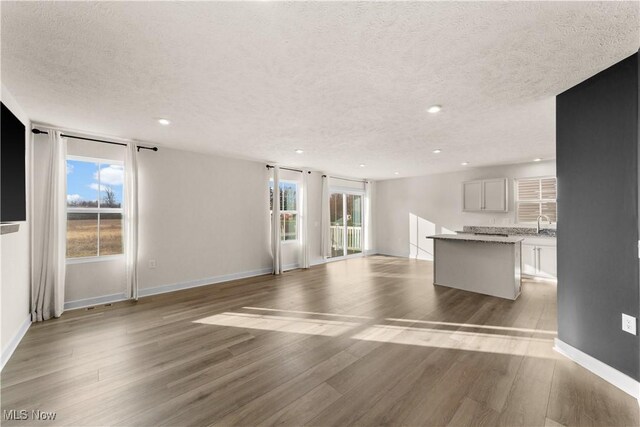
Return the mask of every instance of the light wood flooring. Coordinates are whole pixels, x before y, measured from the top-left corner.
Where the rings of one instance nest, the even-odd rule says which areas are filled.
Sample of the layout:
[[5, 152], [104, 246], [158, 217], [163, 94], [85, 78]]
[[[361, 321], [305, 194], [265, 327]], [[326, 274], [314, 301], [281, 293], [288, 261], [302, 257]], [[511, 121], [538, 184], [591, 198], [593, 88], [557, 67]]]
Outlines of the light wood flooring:
[[556, 291], [554, 283], [526, 281], [520, 298], [515, 302], [432, 285], [431, 262], [376, 256], [331, 263], [277, 277], [263, 276], [140, 299], [139, 303], [121, 303], [108, 307], [66, 312], [61, 318], [32, 326], [2, 373], [2, 409], [56, 411], [55, 421], [4, 421], [2, 425], [130, 425], [134, 426], [285, 425], [433, 425], [540, 426], [639, 425], [638, 403], [631, 397], [552, 350], [556, 329]]

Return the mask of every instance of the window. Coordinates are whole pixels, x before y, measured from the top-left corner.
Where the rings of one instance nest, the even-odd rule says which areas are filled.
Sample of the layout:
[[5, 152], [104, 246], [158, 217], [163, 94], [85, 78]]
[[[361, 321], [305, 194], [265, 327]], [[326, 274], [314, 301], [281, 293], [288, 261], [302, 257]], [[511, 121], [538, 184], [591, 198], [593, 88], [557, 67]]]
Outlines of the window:
[[530, 178], [517, 180], [517, 195], [516, 199], [517, 217], [517, 222], [522, 223], [527, 223], [536, 222], [539, 215], [547, 215], [552, 222], [557, 222], [557, 205], [556, 201], [557, 195], [557, 182], [556, 177], [543, 177], [541, 178]]
[[67, 242], [66, 255], [68, 259], [119, 255], [123, 253], [123, 216], [122, 203], [124, 170], [122, 162], [69, 156], [67, 160]]
[[[298, 213], [297, 209], [298, 199], [297, 183], [289, 181], [279, 181], [280, 193], [280, 212], [281, 240], [286, 241], [294, 241], [298, 239]], [[270, 210], [273, 211], [273, 181], [270, 181], [269, 185], [270, 191]]]

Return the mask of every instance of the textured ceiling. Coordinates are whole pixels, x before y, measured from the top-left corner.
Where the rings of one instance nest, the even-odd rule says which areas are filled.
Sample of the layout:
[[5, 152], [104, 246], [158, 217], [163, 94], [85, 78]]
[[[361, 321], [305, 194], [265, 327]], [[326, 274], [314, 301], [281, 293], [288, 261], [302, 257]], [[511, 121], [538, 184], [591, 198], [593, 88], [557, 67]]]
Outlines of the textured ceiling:
[[[342, 175], [381, 178], [426, 174], [460, 169], [462, 160], [477, 166], [555, 157], [554, 96], [639, 50], [639, 2], [580, 3], [576, 2], [380, 3], [295, 3], [261, 2], [242, 3], [166, 2], [114, 3], [2, 2], [1, 79], [32, 120], [74, 129], [153, 142], [164, 146], [309, 167]], [[425, 112], [431, 104], [443, 104], [443, 112], [433, 115]], [[156, 124], [157, 117], [167, 117], [173, 122], [168, 128]], [[434, 148], [442, 148], [442, 154], [433, 155]], [[298, 148], [305, 150], [301, 156], [293, 152]]]

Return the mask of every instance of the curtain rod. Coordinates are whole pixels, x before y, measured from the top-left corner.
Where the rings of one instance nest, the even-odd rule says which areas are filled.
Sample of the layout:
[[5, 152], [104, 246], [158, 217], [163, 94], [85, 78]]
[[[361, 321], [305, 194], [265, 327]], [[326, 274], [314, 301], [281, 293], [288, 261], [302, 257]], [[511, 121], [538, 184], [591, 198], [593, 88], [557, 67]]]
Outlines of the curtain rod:
[[[369, 183], [369, 181], [365, 180], [359, 180], [344, 178], [336, 177], [332, 177], [330, 178], [341, 180], [349, 181], [354, 182], [365, 183]], [[324, 178], [328, 177], [328, 175], [322, 175], [323, 179]]]
[[[280, 167], [280, 169], [285, 170], [302, 173], [304, 172], [303, 170], [288, 168], [284, 167]], [[271, 169], [275, 167], [275, 166], [266, 164], [266, 168], [269, 169]], [[311, 171], [307, 171], [309, 175], [310, 173], [311, 175]]]
[[[65, 134], [61, 134], [61, 137], [71, 138], [76, 139], [96, 142], [109, 144], [123, 146], [127, 146], [127, 143], [122, 143], [102, 140], [89, 138], [70, 135]], [[153, 151], [158, 151], [158, 147], [149, 147], [137, 145], [137, 151], [140, 151], [140, 149], [152, 150]], [[48, 134], [48, 132], [44, 131], [34, 128], [31, 133], [38, 134]]]

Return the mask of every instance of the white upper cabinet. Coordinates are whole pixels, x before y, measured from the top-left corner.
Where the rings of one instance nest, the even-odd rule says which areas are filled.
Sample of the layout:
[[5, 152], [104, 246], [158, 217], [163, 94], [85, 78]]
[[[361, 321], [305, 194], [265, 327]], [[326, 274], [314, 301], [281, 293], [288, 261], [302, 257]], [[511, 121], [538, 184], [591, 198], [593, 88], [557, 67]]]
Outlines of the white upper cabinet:
[[492, 179], [490, 180], [484, 180], [483, 185], [484, 201], [483, 210], [488, 211], [492, 211], [507, 212], [507, 179]]
[[482, 210], [482, 181], [463, 182], [463, 211], [477, 211]]
[[463, 211], [468, 212], [508, 212], [508, 201], [507, 197], [508, 191], [508, 182], [506, 178], [500, 178], [496, 179], [491, 179], [463, 182]]

